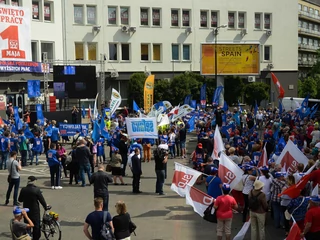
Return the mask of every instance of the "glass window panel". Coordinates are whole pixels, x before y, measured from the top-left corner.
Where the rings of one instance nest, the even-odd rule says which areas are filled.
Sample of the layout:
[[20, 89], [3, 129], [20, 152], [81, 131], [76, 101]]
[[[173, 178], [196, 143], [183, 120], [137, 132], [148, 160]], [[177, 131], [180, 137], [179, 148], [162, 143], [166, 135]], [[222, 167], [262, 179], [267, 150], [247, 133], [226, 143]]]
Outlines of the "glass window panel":
[[121, 7], [120, 10], [121, 24], [124, 25], [129, 25], [129, 8], [127, 7]]
[[149, 61], [149, 44], [141, 44], [141, 60], [144, 61]]
[[172, 47], [172, 60], [178, 60], [180, 59], [179, 54], [180, 56], [179, 52], [180, 53], [179, 49], [179, 45], [175, 44], [173, 44]]
[[75, 59], [78, 60], [84, 60], [84, 47], [83, 43], [75, 43]]
[[108, 23], [112, 25], [116, 25], [117, 23], [117, 8], [115, 7], [108, 7]]
[[121, 52], [122, 58], [121, 60], [125, 61], [129, 61], [130, 59], [130, 44], [121, 44]]
[[118, 53], [117, 44], [115, 43], [109, 43], [109, 60], [115, 61], [118, 60], [118, 55], [117, 57]]
[[153, 60], [156, 61], [160, 61], [161, 59], [161, 45], [159, 44], [153, 44]]

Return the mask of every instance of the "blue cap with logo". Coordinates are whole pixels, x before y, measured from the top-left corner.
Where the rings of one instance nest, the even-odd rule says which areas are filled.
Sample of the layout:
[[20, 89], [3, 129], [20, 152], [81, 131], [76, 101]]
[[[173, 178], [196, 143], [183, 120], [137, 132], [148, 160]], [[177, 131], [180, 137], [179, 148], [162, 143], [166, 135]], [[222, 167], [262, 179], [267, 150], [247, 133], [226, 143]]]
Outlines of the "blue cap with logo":
[[25, 212], [29, 212], [29, 209], [27, 208], [14, 207], [13, 212], [14, 215], [17, 215], [22, 214], [23, 209]]
[[284, 177], [285, 177], [287, 173], [285, 172], [276, 172], [275, 174], [275, 178]]
[[262, 171], [269, 171], [269, 168], [267, 166], [263, 166], [259, 169]]
[[231, 189], [229, 184], [224, 183], [222, 187], [223, 190], [230, 190]]
[[252, 170], [253, 168], [254, 167], [250, 165], [246, 165], [242, 167], [244, 168], [244, 169], [248, 171], [248, 170]]
[[268, 164], [271, 165], [271, 164], [276, 162], [275, 161], [273, 158], [268, 160]]
[[319, 195], [317, 196], [311, 196], [310, 195], [309, 200], [316, 203], [320, 203], [320, 196]]
[[211, 173], [215, 173], [219, 170], [217, 168], [213, 167], [211, 167], [210, 172]]

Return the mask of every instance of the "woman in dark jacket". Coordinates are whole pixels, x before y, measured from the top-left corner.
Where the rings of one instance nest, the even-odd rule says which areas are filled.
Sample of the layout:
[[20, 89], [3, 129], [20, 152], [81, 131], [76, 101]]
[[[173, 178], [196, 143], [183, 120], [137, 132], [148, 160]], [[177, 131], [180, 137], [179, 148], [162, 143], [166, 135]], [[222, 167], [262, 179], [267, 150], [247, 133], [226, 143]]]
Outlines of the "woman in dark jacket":
[[70, 172], [69, 184], [72, 185], [73, 179], [74, 177], [75, 183], [76, 184], [78, 184], [79, 178], [78, 179], [79, 169], [79, 164], [78, 164], [75, 152], [76, 152], [76, 147], [74, 147], [74, 149], [68, 154], [71, 155], [72, 160], [71, 161], [67, 166], [67, 168]]
[[114, 228], [114, 232], [116, 239], [117, 240], [130, 240], [130, 236], [131, 234], [129, 228], [130, 230], [130, 223], [131, 221], [129, 213], [127, 211], [126, 204], [122, 201], [118, 201], [115, 206], [118, 214], [117, 216], [114, 216], [112, 220]]

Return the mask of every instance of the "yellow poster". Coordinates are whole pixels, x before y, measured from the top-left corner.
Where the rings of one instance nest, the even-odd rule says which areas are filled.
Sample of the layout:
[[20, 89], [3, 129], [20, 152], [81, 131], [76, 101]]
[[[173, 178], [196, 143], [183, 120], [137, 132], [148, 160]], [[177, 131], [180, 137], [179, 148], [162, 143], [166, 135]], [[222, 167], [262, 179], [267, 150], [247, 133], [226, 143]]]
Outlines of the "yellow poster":
[[[259, 44], [217, 44], [217, 75], [256, 75], [260, 74], [260, 61]], [[201, 75], [215, 75], [215, 44], [202, 44], [201, 53]]]
[[146, 113], [150, 112], [151, 107], [153, 106], [154, 90], [154, 82], [155, 76], [153, 75], [149, 75], [145, 82], [144, 89], [144, 109]]

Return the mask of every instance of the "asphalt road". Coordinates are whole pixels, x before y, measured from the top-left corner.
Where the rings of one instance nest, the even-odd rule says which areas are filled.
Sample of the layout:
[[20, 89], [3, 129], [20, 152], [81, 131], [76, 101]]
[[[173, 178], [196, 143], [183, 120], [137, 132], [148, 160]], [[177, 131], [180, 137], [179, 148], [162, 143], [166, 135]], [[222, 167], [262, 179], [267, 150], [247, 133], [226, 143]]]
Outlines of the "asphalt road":
[[[143, 240], [179, 240], [216, 239], [216, 225], [205, 221], [197, 214], [193, 212], [192, 208], [186, 205], [185, 200], [170, 190], [171, 181], [174, 170], [174, 161], [178, 161], [181, 163], [188, 164], [188, 160], [178, 159], [168, 161], [168, 177], [164, 189], [167, 195], [161, 196], [155, 194], [155, 184], [156, 180], [154, 170], [154, 162], [147, 163], [143, 163], [143, 177], [141, 180], [141, 190], [143, 194], [133, 196], [131, 186], [118, 186], [110, 185], [109, 190], [110, 196], [109, 207], [111, 215], [115, 215], [115, 208], [113, 207], [118, 200], [122, 200], [127, 203], [128, 210], [131, 215], [133, 221], [138, 227], [136, 231], [137, 236], [132, 236], [132, 239]], [[52, 205], [52, 210], [59, 213], [62, 232], [62, 239], [79, 240], [86, 239], [82, 230], [84, 220], [88, 213], [94, 210], [93, 203], [93, 188], [88, 186], [84, 188], [74, 185], [70, 186], [67, 179], [62, 180], [63, 190], [51, 190], [50, 186], [49, 169], [43, 160], [40, 165], [26, 167], [21, 172], [21, 186], [25, 186], [26, 182], [27, 176], [33, 175], [38, 178], [37, 184], [42, 190], [45, 198], [48, 204]], [[0, 205], [0, 240], [11, 239], [9, 225], [9, 221], [12, 217], [12, 205], [5, 206]], [[274, 228], [271, 221], [269, 220], [266, 227], [266, 240], [284, 240], [284, 230]], [[7, 172], [0, 170], [0, 203], [4, 203], [7, 186]], [[235, 214], [232, 227], [232, 235], [235, 236], [242, 226], [240, 214]], [[189, 154], [193, 150], [196, 144], [195, 135], [191, 135], [187, 144]], [[129, 176], [125, 178], [125, 182], [131, 184], [132, 180], [129, 173]], [[250, 230], [249, 232], [245, 239], [250, 239]]]

